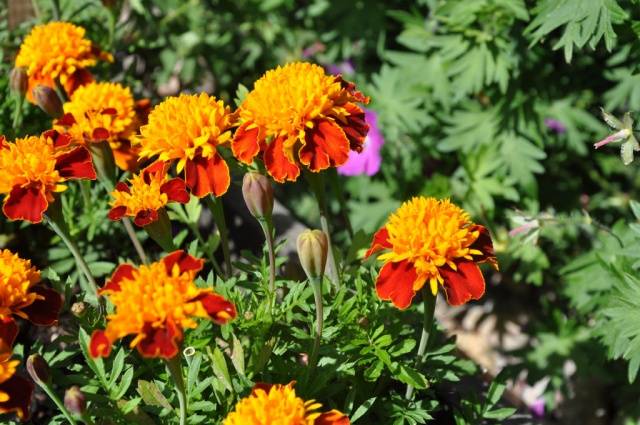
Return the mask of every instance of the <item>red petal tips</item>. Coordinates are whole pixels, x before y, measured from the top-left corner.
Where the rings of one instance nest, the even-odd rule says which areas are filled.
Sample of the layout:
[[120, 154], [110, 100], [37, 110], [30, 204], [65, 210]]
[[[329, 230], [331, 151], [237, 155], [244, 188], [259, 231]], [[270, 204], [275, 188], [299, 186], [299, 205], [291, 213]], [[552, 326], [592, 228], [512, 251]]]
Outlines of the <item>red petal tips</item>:
[[383, 300], [391, 300], [395, 306], [401, 309], [405, 309], [409, 307], [415, 294], [413, 286], [417, 278], [417, 274], [413, 265], [407, 260], [398, 262], [388, 262], [382, 268], [376, 282], [376, 290], [379, 297]]

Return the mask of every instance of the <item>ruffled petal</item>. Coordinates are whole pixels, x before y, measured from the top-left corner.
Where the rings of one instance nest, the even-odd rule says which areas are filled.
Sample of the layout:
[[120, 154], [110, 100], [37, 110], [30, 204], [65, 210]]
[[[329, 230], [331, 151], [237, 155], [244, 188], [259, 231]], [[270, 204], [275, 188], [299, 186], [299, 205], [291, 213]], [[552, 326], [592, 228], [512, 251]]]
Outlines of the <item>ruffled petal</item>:
[[92, 335], [89, 346], [90, 355], [94, 358], [103, 357], [108, 357], [111, 352], [112, 343], [109, 339], [106, 334], [103, 330], [95, 330]]
[[245, 123], [236, 130], [231, 146], [234, 156], [240, 161], [246, 164], [251, 164], [260, 150], [259, 137], [259, 128], [257, 127], [247, 130], [247, 126], [251, 123]]
[[375, 234], [371, 245], [369, 249], [365, 254], [365, 258], [367, 258], [376, 252], [385, 249], [391, 249], [392, 246], [388, 239], [389, 239], [389, 235], [386, 227], [381, 227]]
[[119, 220], [126, 215], [127, 210], [127, 206], [119, 206], [112, 208], [108, 213], [108, 218], [111, 220], [115, 221]]
[[486, 227], [480, 225], [476, 225], [474, 230], [478, 230], [480, 233], [478, 238], [470, 247], [471, 249], [475, 249], [483, 253], [481, 256], [474, 256], [474, 261], [478, 263], [482, 263], [487, 262], [496, 270], [498, 270], [498, 266], [497, 259], [495, 255], [492, 240], [490, 235]]
[[212, 193], [218, 197], [226, 193], [230, 184], [230, 175], [228, 166], [222, 157], [216, 152], [209, 158], [198, 156], [191, 160], [187, 160], [185, 168], [185, 177], [186, 183], [193, 194], [200, 198]]
[[391, 300], [395, 306], [401, 309], [405, 309], [409, 307], [416, 292], [414, 290], [414, 283], [417, 279], [417, 273], [413, 265], [407, 260], [398, 262], [389, 262], [384, 265], [379, 274], [376, 284], [376, 290], [380, 299], [385, 300]]
[[263, 158], [268, 173], [273, 177], [275, 181], [282, 183], [286, 180], [291, 181], [296, 181], [300, 173], [299, 167], [294, 163], [290, 162], [285, 153], [283, 148], [284, 140], [282, 137], [278, 137], [269, 143], [265, 150]]
[[337, 410], [331, 410], [331, 411], [323, 413], [314, 421], [314, 425], [350, 425], [350, 421], [348, 417], [344, 414]]
[[234, 319], [237, 315], [235, 305], [218, 294], [206, 293], [196, 299], [198, 302], [199, 300], [210, 317], [215, 323], [220, 325], [225, 324]]
[[166, 194], [169, 201], [177, 202], [182, 203], [186, 203], [190, 200], [189, 194], [187, 191], [185, 181], [179, 178], [174, 178], [164, 183], [160, 188], [161, 192]]
[[142, 227], [150, 224], [154, 222], [158, 219], [158, 214], [157, 210], [148, 209], [146, 210], [139, 211], [136, 215], [134, 219], [134, 223], [138, 226]]
[[17, 324], [13, 318], [9, 316], [0, 319], [0, 362], [3, 362], [9, 359], [12, 354], [13, 346], [18, 332], [18, 328]]
[[0, 384], [0, 392], [8, 394], [9, 399], [3, 402], [0, 402], [0, 414], [5, 413], [16, 413], [19, 418], [23, 421], [26, 421], [30, 415], [30, 407], [32, 395], [35, 386], [28, 380], [14, 374], [10, 379]]
[[178, 250], [169, 254], [162, 259], [162, 261], [165, 265], [167, 273], [171, 274], [175, 264], [179, 267], [180, 274], [190, 271], [198, 272], [203, 269], [204, 260], [194, 257], [182, 250]]
[[440, 269], [440, 273], [444, 280], [444, 286], [447, 302], [453, 306], [458, 306], [466, 303], [472, 299], [477, 300], [481, 298], [485, 291], [485, 283], [484, 278], [477, 264], [471, 261], [462, 261], [457, 263], [456, 262], [457, 270], [455, 271], [447, 266]]
[[49, 326], [56, 323], [63, 303], [62, 296], [56, 291], [43, 285], [37, 285], [32, 287], [30, 292], [35, 293], [43, 298], [37, 299], [30, 305], [22, 309], [22, 312], [26, 314], [28, 319], [34, 324], [42, 326]]
[[87, 179], [94, 180], [96, 177], [96, 172], [92, 162], [92, 158], [90, 153], [85, 147], [78, 147], [71, 151], [61, 155], [56, 158], [56, 170], [59, 172], [60, 176], [69, 179]]
[[111, 277], [99, 291], [101, 294], [106, 291], [111, 291], [116, 292], [121, 291], [120, 282], [125, 279], [133, 279], [133, 275], [136, 269], [133, 265], [129, 264], [120, 264], [113, 273]]
[[143, 357], [152, 358], [160, 357], [167, 359], [173, 358], [179, 351], [179, 345], [182, 340], [182, 332], [171, 320], [167, 320], [164, 327], [153, 327], [150, 323], [145, 324], [142, 333], [146, 336], [137, 343], [137, 349]]
[[350, 149], [359, 152], [361, 152], [364, 146], [364, 142], [369, 130], [369, 126], [366, 121], [365, 116], [365, 112], [359, 107], [352, 103], [344, 104], [349, 114], [346, 118], [346, 124], [340, 124], [349, 141]]
[[4, 215], [11, 220], [25, 220], [34, 223], [39, 223], [42, 221], [44, 212], [48, 209], [48, 201], [39, 184], [25, 187], [14, 186], [9, 195], [5, 197], [3, 208]]
[[298, 153], [301, 163], [307, 165], [311, 171], [317, 172], [332, 166], [339, 166], [343, 164], [348, 160], [350, 147], [349, 141], [343, 130], [334, 122], [327, 120], [320, 120], [315, 123], [314, 128], [306, 131], [305, 144], [300, 148]]

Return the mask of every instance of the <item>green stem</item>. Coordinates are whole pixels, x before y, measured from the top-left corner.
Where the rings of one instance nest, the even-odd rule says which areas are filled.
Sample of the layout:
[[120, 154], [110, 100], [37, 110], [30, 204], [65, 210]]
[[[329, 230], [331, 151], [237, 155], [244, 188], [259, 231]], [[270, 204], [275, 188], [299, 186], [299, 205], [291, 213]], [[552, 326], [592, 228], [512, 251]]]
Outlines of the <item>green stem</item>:
[[144, 264], [148, 264], [148, 259], [144, 250], [136, 234], [130, 219], [124, 216], [121, 220], [130, 239], [139, 257]]
[[12, 124], [14, 133], [17, 137], [18, 134], [18, 130], [17, 132], [18, 125], [22, 123], [22, 108], [24, 101], [25, 96], [21, 94], [16, 96], [16, 108], [13, 122]]
[[179, 403], [179, 421], [180, 425], [186, 425], [187, 409], [187, 401], [185, 385], [179, 355], [177, 355], [172, 358], [167, 360], [166, 361], [167, 368], [174, 382], [175, 387]]
[[310, 281], [313, 287], [315, 304], [316, 314], [316, 326], [314, 343], [312, 352], [309, 361], [309, 371], [314, 371], [317, 364], [321, 340], [322, 336], [324, 316], [323, 313], [322, 286], [322, 277], [318, 277]]
[[37, 382], [38, 384], [57, 407], [71, 425], [75, 425], [78, 423], [65, 407], [62, 401], [52, 389], [48, 383], [44, 382]]
[[[421, 290], [424, 306], [424, 312], [422, 330], [417, 355], [416, 364], [420, 365], [424, 358], [430, 337], [433, 325], [434, 314], [437, 294], [433, 295], [427, 288], [428, 284], [425, 284]], [[414, 388], [410, 385], [407, 385], [405, 396], [408, 400], [412, 398]]]
[[264, 234], [268, 251], [269, 263], [269, 286], [271, 294], [275, 294], [276, 267], [274, 245], [274, 241], [271, 222], [265, 217], [258, 220]]
[[232, 271], [232, 267], [231, 263], [228, 233], [228, 229], [226, 223], [223, 206], [221, 200], [212, 195], [204, 199], [212, 213], [214, 221], [217, 226], [220, 233], [221, 242], [225, 264], [225, 272], [227, 277], [231, 275]]

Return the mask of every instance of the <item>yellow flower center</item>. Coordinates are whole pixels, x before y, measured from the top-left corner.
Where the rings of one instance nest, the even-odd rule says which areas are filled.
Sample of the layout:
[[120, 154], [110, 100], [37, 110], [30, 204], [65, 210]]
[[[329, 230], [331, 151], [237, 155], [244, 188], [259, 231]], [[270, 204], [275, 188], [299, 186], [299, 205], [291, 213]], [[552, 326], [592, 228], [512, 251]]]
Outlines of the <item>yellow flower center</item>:
[[[0, 319], [13, 314], [21, 315], [19, 310], [30, 305], [39, 297], [34, 293], [29, 293], [29, 289], [40, 281], [40, 274], [38, 270], [32, 266], [30, 261], [21, 258], [7, 249], [0, 251]], [[0, 372], [0, 382], [2, 382], [2, 375]]]
[[344, 104], [342, 86], [335, 76], [328, 76], [322, 67], [314, 64], [296, 62], [266, 72], [255, 84], [253, 89], [247, 96], [239, 109], [241, 122], [249, 122], [253, 124], [247, 128], [259, 127], [265, 136], [287, 136], [285, 146], [289, 147], [299, 139], [304, 140], [305, 129], [312, 128], [314, 119], [327, 116], [343, 116], [348, 115], [345, 109], [339, 105]]
[[444, 282], [438, 269], [447, 265], [456, 270], [455, 260], [462, 258], [472, 260], [471, 254], [481, 254], [481, 251], [469, 248], [479, 236], [479, 231], [473, 229], [471, 220], [466, 212], [452, 203], [448, 200], [438, 200], [434, 198], [416, 197], [402, 204], [400, 208], [390, 216], [386, 226], [389, 236], [389, 241], [392, 246], [391, 250], [379, 256], [379, 260], [396, 262], [406, 260], [413, 264], [418, 274], [417, 285], [421, 285], [425, 280], [429, 280], [433, 292], [437, 291], [437, 285]]
[[297, 396], [293, 387], [289, 384], [285, 386], [281, 385], [274, 385], [267, 392], [263, 389], [257, 389], [249, 396], [239, 401], [236, 406], [234, 411], [228, 415], [222, 425], [313, 425], [315, 420], [320, 414], [311, 412], [318, 409], [321, 405], [312, 401], [305, 401]]
[[42, 136], [31, 136], [14, 141], [16, 143], [6, 143], [4, 148], [0, 148], [0, 193], [5, 194], [9, 193], [15, 185], [23, 186], [39, 182], [49, 191], [62, 191], [66, 187], [60, 184], [64, 180], [55, 168], [56, 164], [55, 152], [52, 139]]
[[[128, 139], [135, 130], [136, 120], [135, 103], [130, 89], [116, 83], [92, 83], [79, 87], [72, 95], [70, 101], [64, 104], [64, 112], [73, 115], [75, 123], [65, 131], [71, 134], [77, 143], [83, 143], [87, 140], [92, 140], [94, 130], [100, 128], [105, 129], [110, 133], [109, 141], [113, 142], [119, 139]], [[62, 132], [66, 130], [61, 126], [57, 125], [55, 128]]]
[[[17, 359], [12, 361], [8, 361], [0, 362], [0, 384], [1, 384], [9, 380], [15, 373], [16, 369], [20, 362]], [[9, 400], [9, 396], [6, 392], [0, 391], [0, 402], [5, 402]]]
[[139, 334], [131, 343], [132, 348], [144, 337], [142, 333], [145, 324], [149, 323], [154, 327], [164, 327], [166, 320], [170, 319], [178, 326], [182, 328], [196, 328], [194, 317], [208, 317], [207, 312], [199, 301], [193, 301], [197, 296], [210, 290], [199, 288], [194, 285], [195, 271], [180, 272], [178, 265], [174, 265], [173, 269], [168, 273], [164, 263], [160, 261], [147, 265], [143, 265], [133, 272], [133, 279], [124, 278], [120, 283], [120, 291], [105, 290], [104, 292], [115, 306], [116, 312], [107, 316], [108, 324], [105, 332], [110, 340], [115, 340], [131, 334]]
[[142, 174], [132, 176], [134, 177], [130, 181], [130, 193], [122, 191], [114, 190], [111, 194], [114, 199], [111, 204], [113, 208], [121, 206], [125, 206], [127, 209], [126, 215], [135, 216], [138, 212], [148, 210], [157, 210], [165, 206], [168, 202], [168, 198], [167, 194], [161, 192], [161, 186], [168, 180], [166, 176], [160, 176], [157, 174], [151, 176], [149, 183], [145, 182], [144, 178]]
[[229, 107], [214, 97], [203, 93], [198, 95], [191, 95], [183, 94], [177, 97], [169, 97], [155, 107], [149, 115], [147, 125], [141, 127], [140, 136], [137, 141], [140, 146], [140, 157], [149, 158], [156, 156], [163, 161], [178, 160], [177, 169], [179, 173], [188, 159], [193, 159], [198, 153], [205, 158], [209, 158], [214, 155], [217, 146], [230, 142], [231, 136], [232, 115]]

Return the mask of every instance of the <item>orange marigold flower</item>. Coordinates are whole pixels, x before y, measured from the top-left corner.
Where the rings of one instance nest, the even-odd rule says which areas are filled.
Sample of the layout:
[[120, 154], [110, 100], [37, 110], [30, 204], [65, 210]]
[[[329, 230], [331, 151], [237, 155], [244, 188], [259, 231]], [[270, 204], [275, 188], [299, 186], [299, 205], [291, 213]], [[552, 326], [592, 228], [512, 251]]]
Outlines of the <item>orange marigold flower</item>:
[[74, 142], [83, 145], [94, 142], [108, 141], [113, 151], [117, 166], [124, 170], [134, 169], [137, 164], [137, 150], [131, 147], [130, 141], [146, 117], [144, 109], [148, 102], [147, 100], [136, 102], [129, 88], [123, 86], [117, 83], [101, 82], [93, 82], [78, 88], [70, 97], [70, 100], [63, 105], [65, 115], [54, 122], [54, 128], [59, 131], [68, 133], [73, 138]]
[[63, 191], [67, 188], [64, 183], [71, 179], [96, 179], [96, 174], [92, 162], [90, 153], [83, 147], [70, 147], [70, 136], [62, 135], [51, 129], [39, 136], [32, 136], [18, 139], [13, 143], [7, 143], [4, 137], [0, 136], [0, 194], [6, 195], [3, 204], [3, 212], [10, 220], [24, 220], [36, 223], [41, 222], [50, 202], [54, 200], [54, 193]]
[[141, 158], [150, 158], [154, 157], [163, 162], [177, 162], [177, 172], [185, 171], [185, 181], [192, 193], [201, 198], [212, 193], [216, 196], [220, 196], [227, 192], [230, 182], [229, 168], [218, 151], [219, 147], [230, 142], [233, 117], [229, 107], [214, 97], [203, 93], [198, 95], [183, 94], [177, 97], [169, 97], [155, 107], [148, 116], [148, 124], [141, 127], [139, 140]]
[[16, 413], [21, 420], [27, 420], [30, 415], [30, 408], [31, 398], [34, 387], [32, 383], [16, 374], [16, 369], [19, 363], [17, 360], [9, 360], [7, 359], [0, 361], [0, 414], [9, 413]]
[[93, 333], [90, 344], [90, 352], [93, 357], [109, 356], [113, 342], [129, 335], [135, 335], [129, 347], [136, 347], [143, 356], [150, 357], [172, 358], [178, 353], [183, 330], [197, 327], [194, 318], [208, 318], [218, 324], [225, 324], [236, 316], [235, 306], [209, 288], [198, 288], [193, 281], [203, 265], [203, 260], [195, 258], [180, 250], [168, 255], [161, 260], [152, 264], [135, 267], [129, 264], [123, 264], [118, 267], [102, 289], [100, 293], [108, 296], [115, 307], [115, 312], [107, 316], [107, 325], [105, 330], [98, 330]]
[[342, 165], [347, 161], [350, 149], [360, 153], [369, 128], [365, 121], [364, 111], [355, 103], [368, 103], [368, 99], [355, 89], [354, 85], [345, 81], [339, 76], [327, 75], [322, 67], [309, 63], [292, 63], [266, 72], [256, 83], [239, 108], [239, 125], [232, 144], [233, 153], [242, 162], [250, 164], [261, 150], [265, 165], [270, 175], [278, 182], [295, 181], [300, 173], [299, 163], [314, 172]]
[[272, 424], [289, 425], [350, 425], [349, 417], [336, 410], [323, 413], [317, 411], [323, 406], [313, 400], [306, 401], [296, 396], [293, 382], [286, 385], [257, 384], [250, 395], [239, 401], [233, 411], [224, 420], [223, 425], [268, 425]]
[[189, 195], [186, 189], [185, 182], [179, 178], [169, 179], [166, 172], [168, 168], [162, 163], [157, 163], [130, 178], [131, 187], [123, 182], [119, 182], [111, 194], [114, 199], [111, 203], [111, 209], [108, 216], [111, 220], [118, 220], [125, 216], [134, 217], [134, 223], [139, 226], [144, 226], [158, 220], [158, 211], [163, 208], [170, 202], [188, 203]]
[[404, 309], [410, 305], [415, 294], [429, 281], [431, 292], [436, 295], [439, 284], [443, 286], [448, 303], [452, 305], [461, 305], [472, 299], [480, 299], [485, 292], [485, 281], [477, 263], [488, 262], [497, 269], [497, 261], [493, 251], [492, 241], [486, 228], [472, 223], [469, 216], [466, 212], [449, 201], [423, 197], [416, 197], [400, 205], [399, 209], [390, 216], [385, 226], [376, 233], [371, 247], [367, 253], [367, 257], [379, 250], [386, 251], [378, 258], [384, 262], [376, 283], [377, 295], [384, 300], [391, 300], [397, 308]]
[[85, 29], [67, 22], [51, 22], [46, 24], [35, 26], [23, 41], [16, 58], [15, 65], [26, 69], [29, 81], [26, 95], [30, 102], [35, 103], [31, 91], [39, 84], [54, 88], [57, 79], [68, 94], [72, 94], [78, 87], [94, 79], [86, 69], [95, 65], [99, 59], [110, 61], [114, 60], [111, 55], [102, 51], [85, 38]]

